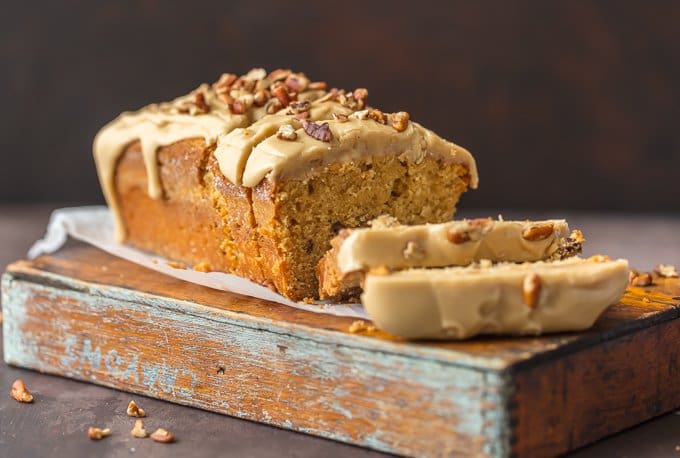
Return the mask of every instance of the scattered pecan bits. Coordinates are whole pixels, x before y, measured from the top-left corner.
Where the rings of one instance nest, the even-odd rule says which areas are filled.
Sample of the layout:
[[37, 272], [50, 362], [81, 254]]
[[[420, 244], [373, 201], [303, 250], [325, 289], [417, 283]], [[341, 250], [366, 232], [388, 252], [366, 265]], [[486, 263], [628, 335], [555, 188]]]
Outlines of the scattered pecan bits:
[[186, 269], [186, 265], [183, 263], [175, 261], [167, 261], [166, 264], [170, 267], [174, 269]]
[[131, 431], [131, 435], [134, 437], [139, 438], [144, 438], [148, 437], [149, 434], [145, 428], [143, 420], [139, 419], [137, 419], [134, 426]]
[[12, 384], [11, 391], [11, 395], [16, 401], [26, 403], [33, 403], [33, 396], [26, 387], [22, 379], [18, 379]]
[[425, 249], [422, 245], [415, 241], [408, 241], [405, 248], [403, 251], [403, 255], [405, 259], [410, 260], [418, 260], [423, 259], [426, 255]]
[[131, 400], [128, 406], [126, 411], [128, 416], [135, 417], [145, 417], [146, 415], [144, 410], [137, 405], [134, 401], [135, 400]]
[[269, 93], [265, 90], [259, 90], [254, 94], [253, 98], [253, 102], [255, 106], [260, 107], [264, 106], [267, 102], [269, 99]]
[[393, 114], [392, 116], [392, 120], [391, 124], [394, 129], [398, 132], [402, 132], [406, 130], [410, 121], [410, 117], [409, 113], [401, 111]]
[[94, 427], [89, 427], [87, 432], [88, 436], [89, 439], [94, 440], [100, 440], [105, 437], [109, 436], [111, 434], [111, 430], [108, 428], [102, 429]]
[[549, 258], [553, 260], [558, 259], [563, 259], [574, 256], [582, 252], [582, 244], [586, 241], [581, 231], [579, 230], [573, 230], [569, 237], [561, 239], [559, 242], [558, 250]]
[[218, 81], [213, 84], [213, 90], [218, 94], [229, 92], [231, 85], [237, 80], [237, 76], [235, 74], [227, 73], [223, 73], [218, 80]]
[[240, 100], [236, 100], [230, 105], [230, 109], [233, 114], [243, 114], [247, 111], [248, 107]]
[[297, 74], [291, 73], [286, 78], [284, 83], [289, 89], [292, 92], [298, 93], [303, 92], [308, 88], [310, 81], [302, 72]]
[[629, 274], [629, 282], [631, 286], [642, 287], [649, 286], [653, 284], [653, 279], [651, 274], [646, 272], [641, 273], [632, 269]]
[[289, 113], [290, 114], [299, 114], [304, 112], [308, 112], [311, 108], [311, 104], [310, 102], [305, 100], [305, 101], [294, 102], [290, 103], [289, 108], [290, 108]]
[[205, 99], [205, 95], [202, 91], [198, 91], [194, 93], [194, 105], [195, 109], [193, 113], [190, 109], [190, 114], [202, 114], [210, 112], [210, 107], [207, 103]]
[[207, 272], [211, 272], [213, 271], [212, 267], [209, 263], [205, 262], [202, 262], [195, 265], [194, 264], [193, 270], [195, 271], [207, 273]]
[[319, 125], [313, 122], [304, 121], [303, 126], [304, 131], [310, 136], [315, 139], [324, 142], [330, 142], [333, 137], [328, 123], [326, 122]]
[[540, 278], [535, 272], [529, 272], [524, 278], [522, 287], [523, 299], [524, 302], [529, 308], [534, 309], [538, 306], [539, 296], [541, 288], [541, 283]]
[[364, 120], [368, 119], [369, 111], [370, 110], [360, 110], [362, 111], [357, 111], [349, 115], [348, 118], [360, 120]]
[[271, 80], [273, 82], [285, 80], [292, 72], [292, 70], [288, 69], [277, 69], [273, 71], [267, 76], [267, 79]]
[[553, 234], [554, 229], [554, 225], [551, 223], [547, 223], [543, 224], [533, 224], [528, 226], [524, 228], [521, 235], [524, 240], [531, 241], [538, 241], [543, 240], [547, 238]]
[[447, 236], [448, 241], [454, 244], [460, 244], [465, 243], [470, 241], [471, 239], [469, 232], [465, 231], [459, 231], [452, 228], [452, 229], [448, 231]]
[[381, 111], [377, 109], [373, 109], [368, 112], [368, 118], [369, 118], [379, 123], [384, 125], [387, 124], [387, 119], [384, 113]]
[[170, 432], [162, 428], [158, 428], [157, 430], [150, 435], [151, 439], [157, 442], [164, 443], [170, 443], [174, 441], [174, 435]]
[[367, 89], [365, 88], [358, 88], [353, 91], [352, 95], [354, 99], [358, 102], [363, 102], [367, 99], [369, 94]]
[[271, 98], [267, 103], [265, 107], [265, 112], [268, 114], [273, 114], [277, 112], [283, 108], [284, 107], [282, 103], [280, 102], [278, 98]]
[[243, 79], [247, 81], [255, 81], [263, 79], [267, 76], [267, 71], [263, 68], [252, 68], [247, 74], [243, 76]]
[[322, 81], [318, 82], [311, 82], [308, 87], [309, 90], [326, 90], [327, 88], [327, 83]]
[[349, 117], [347, 115], [339, 113], [333, 113], [333, 119], [339, 122], [343, 123], [348, 121], [349, 119]]
[[589, 261], [597, 263], [601, 263], [610, 261], [610, 259], [608, 256], [600, 254], [596, 254], [598, 255], [594, 255], [587, 259], [589, 260]]
[[234, 99], [229, 93], [225, 92], [223, 93], [218, 93], [218, 97], [221, 101], [229, 106], [230, 106], [234, 103]]
[[385, 265], [379, 265], [381, 266], [377, 266], [370, 269], [369, 272], [371, 275], [375, 275], [382, 276], [389, 275], [392, 271], [390, 268]]
[[355, 320], [349, 327], [348, 331], [351, 333], [372, 332], [376, 330], [375, 325], [369, 324], [362, 320]]
[[280, 103], [281, 107], [285, 107], [289, 105], [291, 98], [289, 94], [284, 85], [277, 85], [272, 87], [271, 92], [273, 97], [275, 97]]
[[666, 278], [678, 278], [679, 276], [678, 272], [675, 266], [666, 264], [659, 264], [654, 268], [654, 272], [661, 277]]
[[277, 132], [276, 137], [282, 140], [293, 141], [297, 139], [297, 134], [293, 126], [289, 124], [285, 124], [280, 126]]

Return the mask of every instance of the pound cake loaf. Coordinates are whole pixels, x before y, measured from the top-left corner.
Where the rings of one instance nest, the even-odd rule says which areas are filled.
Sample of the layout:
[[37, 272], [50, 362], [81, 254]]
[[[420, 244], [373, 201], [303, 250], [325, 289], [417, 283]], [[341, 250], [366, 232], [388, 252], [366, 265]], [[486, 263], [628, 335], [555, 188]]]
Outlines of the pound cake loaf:
[[434, 269], [410, 269], [391, 273], [381, 270], [369, 272], [365, 278], [362, 302], [368, 314], [378, 327], [393, 334], [412, 339], [464, 339], [480, 334], [503, 334], [518, 335], [581, 330], [589, 328], [606, 308], [621, 297], [628, 283], [628, 262], [624, 260], [610, 260], [602, 255], [587, 259], [573, 258], [557, 261], [516, 264], [508, 263], [501, 264], [479, 263], [466, 267], [454, 267]]
[[583, 240], [581, 232], [576, 230], [569, 237], [569, 228], [566, 220], [526, 221], [508, 221], [485, 218], [413, 226], [401, 225], [394, 217], [384, 216], [371, 222], [371, 228], [343, 229], [331, 242], [332, 248], [323, 257], [316, 268], [319, 281], [319, 294], [322, 299], [346, 300], [359, 297], [361, 279], [366, 271], [384, 266], [392, 271], [416, 267], [432, 267], [463, 266], [483, 260], [495, 262], [524, 262], [563, 259], [580, 253]]
[[367, 105], [367, 90], [327, 90], [324, 82], [312, 82], [303, 74], [281, 69], [270, 73], [256, 68], [245, 75], [224, 74], [215, 84], [203, 86], [171, 102], [150, 105], [135, 112], [123, 113], [99, 132], [94, 143], [94, 155], [103, 192], [114, 216], [118, 240], [190, 265], [200, 264], [202, 269], [232, 273], [268, 286], [295, 301], [319, 296], [315, 267], [340, 229], [360, 227], [382, 214], [391, 215], [406, 224], [441, 223], [452, 219], [460, 195], [478, 182], [475, 160], [467, 150], [447, 141], [411, 120], [407, 112], [384, 113]]

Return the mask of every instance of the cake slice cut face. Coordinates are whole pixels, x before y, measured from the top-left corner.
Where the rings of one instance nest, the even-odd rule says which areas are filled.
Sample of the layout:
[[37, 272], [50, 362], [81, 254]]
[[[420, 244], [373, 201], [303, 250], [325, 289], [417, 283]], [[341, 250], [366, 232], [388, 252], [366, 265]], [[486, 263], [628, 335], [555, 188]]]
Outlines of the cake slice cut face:
[[190, 94], [165, 104], [152, 105], [134, 113], [125, 113], [105, 127], [95, 138], [94, 153], [102, 188], [115, 217], [119, 240], [190, 265], [236, 274], [268, 286], [294, 300], [318, 297], [318, 283], [313, 270], [339, 229], [363, 226], [381, 214], [390, 214], [408, 224], [435, 223], [451, 220], [460, 195], [478, 182], [475, 162], [468, 151], [443, 139], [409, 119], [406, 113], [387, 114], [366, 106], [367, 91], [326, 91], [324, 83], [312, 83], [303, 75], [280, 69], [269, 74], [256, 69], [241, 77], [225, 73], [215, 85], [203, 85]]
[[331, 242], [332, 248], [322, 258], [317, 267], [321, 298], [338, 300], [358, 297], [362, 275], [371, 269], [383, 267], [393, 271], [416, 267], [430, 267], [463, 266], [484, 260], [495, 262], [527, 262], [565, 258], [579, 254], [583, 239], [579, 230], [570, 235], [566, 220], [524, 221], [512, 221], [494, 220], [490, 218], [455, 221], [445, 223], [409, 226], [399, 224], [394, 218], [382, 217], [372, 222], [371, 227], [341, 231]]
[[519, 335], [581, 330], [589, 328], [606, 308], [617, 301], [626, 289], [628, 276], [628, 262], [624, 260], [610, 260], [600, 256], [588, 259], [574, 258], [558, 261], [486, 266], [478, 265], [433, 269], [412, 269], [389, 273], [367, 273], [362, 302], [369, 316], [379, 328], [396, 335], [411, 339], [464, 339], [480, 334], [498, 334]]

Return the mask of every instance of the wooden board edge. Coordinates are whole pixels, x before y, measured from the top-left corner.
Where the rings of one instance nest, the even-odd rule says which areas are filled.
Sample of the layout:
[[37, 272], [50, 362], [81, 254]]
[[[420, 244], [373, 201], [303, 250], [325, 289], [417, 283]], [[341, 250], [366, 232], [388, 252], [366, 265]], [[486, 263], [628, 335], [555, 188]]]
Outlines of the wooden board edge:
[[[235, 360], [236, 369], [217, 367], [210, 358], [204, 360], [206, 373], [180, 366], [168, 367], [165, 360], [156, 360], [152, 366], [146, 366], [127, 351], [129, 345], [154, 349], [148, 355], [153, 359], [160, 348], [159, 342], [134, 327], [133, 323], [164, 327], [171, 320], [185, 321], [185, 316], [164, 307], [140, 307], [130, 303], [93, 300], [86, 292], [61, 291], [50, 285], [40, 285], [4, 275], [2, 283], [3, 307], [8, 313], [5, 323], [5, 358], [9, 364], [72, 378], [276, 426], [393, 453], [435, 455], [442, 450], [429, 448], [419, 435], [388, 441], [380, 439], [387, 431], [353, 437], [336, 434], [332, 429], [314, 429], [316, 421], [298, 424], [270, 409], [239, 410], [247, 407], [218, 403], [204, 392], [203, 383], [219, 387], [220, 372], [242, 377], [253, 376], [248, 368], [239, 368], [246, 360]], [[450, 431], [454, 417], [446, 417], [445, 412], [458, 412], [456, 418], [468, 426], [462, 426], [458, 444], [448, 443], [451, 453], [470, 452], [488, 456], [507, 455], [510, 433], [506, 407], [510, 394], [507, 375], [490, 372], [482, 372], [441, 362], [359, 348], [342, 348], [334, 342], [323, 341], [316, 348], [315, 357], [322, 353], [321, 347], [333, 348], [329, 358], [351, 371], [357, 369], [366, 377], [383, 370], [393, 374], [387, 382], [395, 392], [380, 409], [374, 410], [375, 421], [391, 425], [397, 416], [390, 415], [389, 409], [410, 408], [407, 388], [421, 391], [413, 394], [414, 411], [404, 419], [410, 431], [417, 432], [418, 416], [436, 415], [435, 433]], [[263, 360], [251, 369], [256, 373], [261, 364], [273, 366], [276, 361], [292, 354], [300, 338], [291, 334], [277, 334], [265, 329], [253, 329], [205, 320], [201, 323], [186, 323], [203, 331], [207, 325], [213, 330], [209, 334], [219, 345], [205, 345], [204, 350], [220, 355], [225, 342], [230, 346], [239, 335], [250, 335], [248, 342], [257, 343], [249, 355]], [[355, 406], [344, 404], [330, 409], [331, 421], [354, 418], [349, 411]], [[352, 390], [374, 389], [375, 383], [354, 383], [355, 373], [342, 382]], [[311, 370], [320, 363], [313, 359], [309, 365], [301, 365], [294, 361], [288, 363], [287, 371]], [[124, 338], [105, 339], [105, 329], [117, 331], [127, 325]], [[415, 376], [416, 383], [404, 376], [410, 372], [399, 365], [405, 365], [414, 371], [425, 371], [428, 377]], [[437, 403], [432, 410], [415, 408], [427, 397]], [[258, 340], [267, 332], [272, 344], [265, 351]], [[134, 377], [121, 370], [135, 360]], [[469, 397], [479, 396], [479, 402], [465, 396], [460, 388], [462, 382], [470, 391]], [[242, 390], [252, 390], [256, 385], [247, 381], [240, 385]], [[441, 384], [439, 389], [419, 385], [423, 381]], [[362, 358], [368, 358], [383, 369], [368, 367]], [[270, 383], [280, 384], [282, 377], [273, 377]], [[274, 397], [268, 396], [256, 402], [269, 402]], [[165, 339], [174, 327], [165, 327]], [[238, 396], [232, 396], [228, 402], [240, 402]], [[354, 401], [369, 402], [373, 400], [359, 397]], [[101, 323], [116, 323], [102, 329]], [[183, 345], [197, 345], [193, 339]], [[323, 389], [332, 389], [334, 385], [325, 384]], [[89, 324], [82, 319], [89, 316]], [[438, 437], [432, 436], [433, 445]]]
[[521, 367], [513, 373], [514, 394], [509, 407], [512, 419], [513, 431], [511, 440], [513, 456], [552, 456], [576, 449], [680, 407], [680, 337], [680, 319], [660, 323], [603, 342], [595, 347], [585, 348], [556, 360], [546, 360], [538, 364]]

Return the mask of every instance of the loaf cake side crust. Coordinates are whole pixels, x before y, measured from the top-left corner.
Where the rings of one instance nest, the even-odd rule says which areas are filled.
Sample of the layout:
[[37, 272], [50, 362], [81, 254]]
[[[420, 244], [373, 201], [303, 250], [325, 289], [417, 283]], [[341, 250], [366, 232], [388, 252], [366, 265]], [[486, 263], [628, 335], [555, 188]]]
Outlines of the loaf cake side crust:
[[260, 268], [250, 202], [250, 190], [230, 183], [220, 175], [212, 156], [212, 147], [207, 147], [202, 139], [187, 139], [161, 148], [158, 153], [159, 169], [163, 186], [163, 197], [159, 199], [151, 198], [146, 191], [146, 173], [138, 141], [130, 145], [120, 159], [116, 173], [116, 187], [122, 217], [128, 233], [128, 242], [137, 247], [192, 266], [199, 264], [211, 270], [236, 274], [265, 285], [267, 281]]

